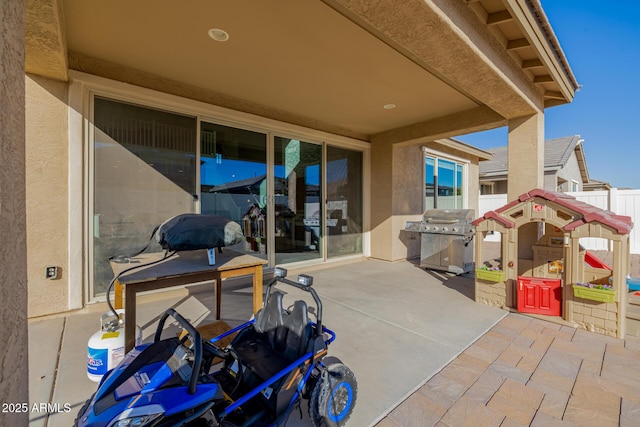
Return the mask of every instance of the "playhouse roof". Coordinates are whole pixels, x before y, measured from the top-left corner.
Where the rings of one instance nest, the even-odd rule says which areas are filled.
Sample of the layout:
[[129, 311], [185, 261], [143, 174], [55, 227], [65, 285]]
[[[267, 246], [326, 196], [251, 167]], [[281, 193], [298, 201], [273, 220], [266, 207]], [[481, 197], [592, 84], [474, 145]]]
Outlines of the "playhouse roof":
[[541, 189], [535, 189], [519, 196], [516, 200], [512, 201], [498, 209], [486, 213], [481, 217], [473, 221], [473, 225], [477, 225], [486, 220], [492, 219], [500, 223], [507, 228], [514, 228], [517, 224], [507, 216], [502, 215], [502, 213], [519, 204], [527, 202], [537, 197], [553, 202], [570, 210], [579, 215], [579, 218], [563, 227], [565, 231], [571, 231], [584, 224], [593, 222], [597, 222], [610, 227], [615, 230], [618, 234], [628, 234], [633, 227], [633, 223], [630, 217], [626, 216], [618, 215], [610, 211], [602, 209], [578, 200], [573, 196], [563, 193], [548, 191]]

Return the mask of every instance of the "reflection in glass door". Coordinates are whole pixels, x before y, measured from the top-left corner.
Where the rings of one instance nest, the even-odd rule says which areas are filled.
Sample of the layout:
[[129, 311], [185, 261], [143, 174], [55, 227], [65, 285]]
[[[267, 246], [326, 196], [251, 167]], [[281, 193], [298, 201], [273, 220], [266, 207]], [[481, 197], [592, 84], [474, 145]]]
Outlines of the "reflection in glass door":
[[217, 215], [231, 219], [242, 226], [246, 241], [232, 247], [230, 249], [267, 259], [267, 213], [268, 209], [267, 184], [267, 163], [266, 134], [205, 122], [201, 122], [201, 152], [200, 163], [201, 213]]
[[327, 251], [328, 258], [339, 256], [358, 254], [362, 254], [363, 205], [362, 194], [363, 187], [362, 176], [363, 171], [362, 158], [362, 152], [329, 146], [327, 150], [326, 177], [326, 191]]
[[[94, 101], [93, 194], [93, 222], [91, 226], [93, 237], [93, 271], [91, 297], [104, 293], [113, 276], [108, 257], [133, 254], [146, 246], [155, 227], [174, 215], [195, 212], [194, 202], [196, 174], [196, 118], [95, 97]], [[157, 244], [148, 249], [160, 251], [161, 247]]]
[[274, 137], [274, 206], [275, 265], [320, 258], [322, 257], [322, 238], [324, 218], [322, 214], [322, 187], [321, 182], [322, 146], [289, 138]]

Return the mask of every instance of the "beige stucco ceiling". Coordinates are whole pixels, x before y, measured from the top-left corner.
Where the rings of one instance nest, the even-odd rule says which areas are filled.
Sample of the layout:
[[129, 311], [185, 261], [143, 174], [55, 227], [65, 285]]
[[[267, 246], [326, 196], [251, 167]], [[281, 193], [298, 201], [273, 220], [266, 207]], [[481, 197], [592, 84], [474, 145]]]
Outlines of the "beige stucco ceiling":
[[[545, 93], [554, 82], [534, 82], [544, 68], [524, 69], [517, 62], [538, 57], [535, 47], [508, 52], [508, 39], [521, 38], [526, 30], [519, 21], [484, 22], [500, 10], [513, 14], [520, 0], [488, 0], [481, 2], [438, 2], [382, 0], [374, 3], [356, 3], [344, 0], [213, 1], [205, 0], [178, 2], [171, 0], [28, 0], [26, 71], [63, 80], [67, 78], [65, 67], [192, 98], [259, 115], [366, 140], [373, 135], [388, 134], [390, 139], [414, 139], [423, 135], [450, 136], [463, 129], [479, 130], [504, 124], [506, 119], [544, 109]], [[212, 40], [207, 33], [212, 27], [226, 30], [231, 37], [225, 43]], [[553, 102], [571, 101], [556, 89]], [[387, 104], [396, 104], [394, 109], [382, 108]]]
[[[146, 72], [259, 104], [295, 113], [362, 133], [367, 134], [474, 107], [475, 103], [322, 3], [317, 1], [191, 1], [184, 4], [173, 1], [106, 1], [67, 0], [64, 4], [68, 46], [71, 51]], [[224, 29], [231, 36], [227, 42], [216, 42], [207, 35], [210, 28]], [[392, 103], [398, 106], [393, 110], [385, 110], [383, 106]]]

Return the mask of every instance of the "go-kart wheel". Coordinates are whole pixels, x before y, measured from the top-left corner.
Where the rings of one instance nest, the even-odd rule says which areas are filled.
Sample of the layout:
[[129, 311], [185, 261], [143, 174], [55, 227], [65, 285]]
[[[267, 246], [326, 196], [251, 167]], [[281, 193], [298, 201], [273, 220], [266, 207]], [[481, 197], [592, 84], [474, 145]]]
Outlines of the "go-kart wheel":
[[311, 393], [309, 404], [309, 413], [314, 426], [319, 427], [334, 427], [343, 426], [350, 416], [355, 404], [357, 395], [357, 384], [355, 376], [351, 370], [342, 363], [334, 363], [323, 370], [317, 380]]

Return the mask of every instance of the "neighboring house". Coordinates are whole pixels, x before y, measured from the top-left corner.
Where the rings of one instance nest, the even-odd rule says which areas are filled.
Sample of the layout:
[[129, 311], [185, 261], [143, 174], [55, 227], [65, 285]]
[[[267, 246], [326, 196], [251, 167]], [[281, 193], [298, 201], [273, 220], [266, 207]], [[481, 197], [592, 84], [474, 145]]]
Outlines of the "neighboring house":
[[603, 181], [591, 179], [590, 178], [589, 182], [583, 184], [583, 191], [606, 191], [611, 189], [612, 187], [610, 183]]
[[[583, 140], [579, 135], [546, 140], [544, 146], [544, 189], [549, 191], [564, 192], [575, 192], [585, 190], [590, 181], [583, 146]], [[507, 146], [492, 148], [486, 150], [494, 155], [492, 159], [480, 162], [480, 190], [482, 195], [489, 194], [507, 194], [508, 178]]]
[[[219, 212], [241, 221], [251, 208], [251, 219], [264, 220], [240, 250], [266, 259], [269, 268], [281, 262], [298, 267], [368, 257], [392, 261], [411, 256], [412, 244], [402, 240], [405, 221], [418, 219], [429, 206], [478, 209], [478, 163], [489, 158], [489, 153], [448, 138], [507, 125], [512, 157], [524, 160], [531, 147], [543, 144], [542, 126], [545, 108], [572, 102], [578, 84], [538, 0], [425, 1], [421, 0], [358, 2], [343, 0], [285, 0], [274, 2], [213, 1], [188, 3], [154, 1], [16, 0], [10, 4], [26, 7], [24, 41], [26, 102], [16, 101], [24, 111], [9, 110], [16, 118], [26, 114], [26, 187], [13, 190], [27, 195], [28, 316], [32, 317], [73, 310], [103, 299], [112, 274], [107, 257], [134, 251], [145, 244], [153, 227], [178, 212]], [[518, 161], [511, 165], [520, 175], [514, 192], [535, 188], [543, 170], [518, 168]], [[43, 274], [47, 266], [61, 266], [59, 278], [49, 281]]]

